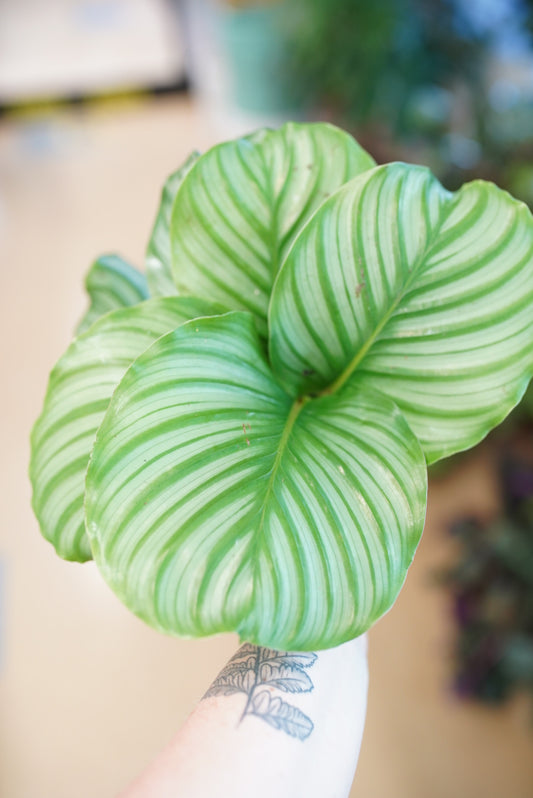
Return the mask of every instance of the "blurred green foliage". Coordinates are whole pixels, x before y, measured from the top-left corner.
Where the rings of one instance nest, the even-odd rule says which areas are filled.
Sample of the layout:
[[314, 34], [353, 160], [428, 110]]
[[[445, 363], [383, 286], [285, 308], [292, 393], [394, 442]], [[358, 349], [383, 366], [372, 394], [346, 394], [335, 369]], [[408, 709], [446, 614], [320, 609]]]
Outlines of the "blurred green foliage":
[[[355, 124], [382, 122], [394, 135], [411, 133], [419, 111], [427, 126], [441, 128], [449, 111], [448, 103], [439, 90], [457, 78], [466, 77], [476, 85], [480, 79], [480, 63], [485, 43], [480, 37], [459, 33], [454, 8], [448, 0], [382, 0], [372, 3], [365, 0], [294, 0], [288, 5], [292, 12], [291, 53], [292, 77], [301, 96], [307, 103], [324, 104], [336, 114]], [[438, 93], [427, 101], [427, 95], [433, 89]]]
[[307, 108], [318, 109], [337, 122], [351, 129], [379, 160], [401, 159], [427, 163], [447, 186], [454, 189], [474, 176], [493, 180], [527, 202], [533, 205], [533, 76], [527, 81], [524, 68], [508, 69], [510, 59], [529, 61], [532, 74], [533, 0], [481, 0], [474, 4], [466, 0], [380, 0], [371, 4], [365, 0], [285, 0], [285, 36], [287, 40], [287, 71], [295, 101]]

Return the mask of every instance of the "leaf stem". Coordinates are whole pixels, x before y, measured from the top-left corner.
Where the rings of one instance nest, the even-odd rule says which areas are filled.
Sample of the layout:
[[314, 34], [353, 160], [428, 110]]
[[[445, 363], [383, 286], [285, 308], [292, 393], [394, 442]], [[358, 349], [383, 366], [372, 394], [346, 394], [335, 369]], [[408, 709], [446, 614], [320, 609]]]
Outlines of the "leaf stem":
[[445, 206], [441, 206], [440, 216], [438, 222], [433, 228], [422, 250], [409, 270], [404, 283], [400, 287], [389, 308], [373, 332], [339, 376], [332, 383], [317, 394], [317, 396], [327, 396], [335, 393], [343, 386], [359, 365], [393, 315], [417, 276], [420, 268], [424, 265], [427, 255], [441, 231], [444, 219], [443, 210]]
[[248, 698], [242, 714], [240, 718], [239, 725], [249, 712], [248, 711], [251, 704], [254, 692], [258, 685], [259, 670], [261, 662], [261, 653], [262, 649], [259, 647], [257, 647], [256, 660], [255, 659], [254, 673], [255, 675], [254, 682], [248, 694]]
[[343, 387], [343, 386], [359, 365], [375, 342], [378, 337], [395, 312], [414, 280], [420, 266], [424, 261], [424, 256], [426, 251], [425, 249], [413, 266], [406, 279], [390, 306], [388, 310], [367, 340], [339, 376], [332, 383], [317, 394], [319, 396], [325, 396], [333, 394]]
[[376, 328], [371, 336], [367, 340], [337, 379], [318, 394], [319, 396], [335, 394], [342, 387], [356, 369], [371, 347], [394, 312], [400, 301], [401, 295], [392, 306], [387, 314]]

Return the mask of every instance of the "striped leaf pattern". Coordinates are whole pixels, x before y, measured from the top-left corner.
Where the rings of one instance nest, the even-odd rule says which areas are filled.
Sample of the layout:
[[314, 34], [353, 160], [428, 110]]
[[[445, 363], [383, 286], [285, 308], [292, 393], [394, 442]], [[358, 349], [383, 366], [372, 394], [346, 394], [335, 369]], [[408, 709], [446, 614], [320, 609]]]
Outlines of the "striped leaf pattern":
[[148, 298], [148, 288], [145, 276], [118, 255], [111, 254], [101, 256], [92, 264], [85, 281], [85, 286], [90, 299], [90, 307], [79, 324], [77, 330], [78, 335], [88, 329], [96, 319], [105, 314], [116, 309], [134, 305]]
[[511, 410], [523, 394], [533, 370], [533, 223], [528, 209], [491, 184], [480, 181], [468, 184], [455, 194], [447, 193], [427, 170], [403, 164], [391, 164], [368, 172], [344, 187], [319, 209], [313, 220], [299, 236], [278, 278], [270, 310], [270, 351], [274, 370], [293, 396], [318, 392], [333, 393], [355, 378], [393, 398], [418, 437], [429, 463], [476, 443]]
[[193, 152], [179, 170], [171, 174], [165, 183], [163, 188], [159, 207], [146, 252], [146, 272], [148, 287], [152, 296], [171, 296], [178, 293], [172, 277], [170, 235], [170, 223], [174, 201], [178, 190], [185, 177], [199, 157], [199, 153]]
[[202, 156], [190, 171], [177, 193], [172, 213], [171, 234], [174, 280], [180, 292], [209, 297], [232, 309], [249, 310], [257, 316], [261, 333], [266, 334], [266, 314], [273, 280], [296, 234], [323, 200], [348, 180], [373, 166], [373, 160], [348, 134], [328, 124], [305, 125], [290, 123], [275, 131], [263, 130], [248, 137], [218, 145]]
[[[363, 632], [391, 606], [400, 589], [421, 534], [425, 510], [426, 464], [478, 442], [519, 400], [533, 372], [533, 224], [529, 210], [492, 185], [476, 181], [451, 194], [425, 169], [400, 163], [378, 167], [350, 136], [331, 126], [289, 124], [276, 131], [265, 130], [194, 156], [167, 181], [147, 252], [148, 281], [153, 294], [184, 294], [147, 300], [147, 280], [117, 256], [105, 256], [94, 263], [86, 283], [92, 302], [78, 337], [53, 370], [43, 411], [33, 430], [31, 468], [34, 508], [43, 532], [64, 558], [83, 561], [93, 556], [107, 581], [128, 607], [154, 627], [173, 634], [199, 636], [231, 629], [264, 648], [303, 652], [334, 646]], [[256, 695], [251, 709], [276, 727], [303, 738], [310, 733], [309, 718], [265, 692]], [[288, 693], [308, 688], [309, 680], [278, 654], [260, 673], [271, 686]], [[231, 692], [251, 689], [246, 648], [234, 679], [218, 686]], [[297, 654], [304, 668], [312, 655]]]
[[86, 499], [87, 528], [96, 562], [108, 582], [125, 604], [152, 626], [169, 633], [197, 636], [236, 629], [242, 638], [278, 649], [302, 651], [336, 645], [361, 633], [392, 604], [402, 584], [422, 530], [425, 507], [425, 462], [419, 443], [390, 399], [353, 382], [334, 396], [293, 401], [274, 380], [251, 314], [233, 312], [224, 316], [192, 321], [160, 338], [134, 362], [116, 390], [98, 433], [87, 476]]
[[33, 506], [45, 538], [52, 542], [60, 556], [70, 560], [85, 561], [92, 557], [84, 526], [83, 503], [85, 474], [96, 431], [103, 417], [113, 391], [131, 362], [160, 336], [191, 318], [217, 311], [212, 305], [202, 300], [177, 298], [152, 299], [130, 308], [119, 309], [104, 316], [73, 342], [52, 371], [42, 414], [33, 428], [30, 473], [33, 489]]

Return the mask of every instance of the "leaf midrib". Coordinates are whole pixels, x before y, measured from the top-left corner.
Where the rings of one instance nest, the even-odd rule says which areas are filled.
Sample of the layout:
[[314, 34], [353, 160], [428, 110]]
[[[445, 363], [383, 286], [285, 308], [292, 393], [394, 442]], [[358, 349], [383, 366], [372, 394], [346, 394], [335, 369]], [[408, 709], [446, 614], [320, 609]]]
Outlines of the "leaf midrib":
[[260, 533], [263, 527], [267, 505], [270, 498], [283, 455], [284, 455], [287, 443], [295, 423], [301, 411], [307, 402], [310, 401], [310, 397], [303, 397], [295, 400], [291, 407], [289, 414], [278, 445], [274, 461], [267, 486], [263, 505], [258, 532]]
[[252, 593], [249, 606], [252, 612], [255, 604], [258, 564], [257, 551], [265, 522], [266, 512], [270, 505], [270, 500], [283, 456], [284, 456], [288, 441], [300, 412], [306, 404], [314, 399], [334, 394], [341, 389], [359, 365], [395, 312], [420, 270], [429, 252], [440, 232], [448, 209], [448, 203], [443, 203], [438, 221], [428, 237], [426, 244], [383, 318], [365, 344], [356, 354], [336, 380], [320, 392], [312, 394], [304, 394], [296, 398], [292, 405], [278, 445], [274, 461], [265, 493], [263, 499], [260, 520], [254, 536], [250, 555], [253, 559]]
[[304, 406], [311, 400], [311, 397], [305, 396], [295, 400], [292, 405], [279, 441], [265, 493], [263, 497], [262, 504], [261, 513], [258, 525], [252, 539], [252, 545], [249, 557], [253, 564], [252, 587], [252, 593], [249, 605], [251, 613], [255, 605], [255, 600], [256, 588], [258, 581], [258, 569], [259, 569], [257, 553], [259, 542], [264, 528], [267, 509], [269, 509], [272, 492], [287, 445], [295, 423]]
[[362, 361], [392, 317], [420, 271], [433, 245], [440, 234], [449, 206], [448, 202], [444, 202], [437, 223], [429, 236], [425, 246], [412, 268], [386, 313], [373, 332], [338, 377], [328, 386], [316, 394], [317, 397], [331, 395], [337, 393], [352, 375]]

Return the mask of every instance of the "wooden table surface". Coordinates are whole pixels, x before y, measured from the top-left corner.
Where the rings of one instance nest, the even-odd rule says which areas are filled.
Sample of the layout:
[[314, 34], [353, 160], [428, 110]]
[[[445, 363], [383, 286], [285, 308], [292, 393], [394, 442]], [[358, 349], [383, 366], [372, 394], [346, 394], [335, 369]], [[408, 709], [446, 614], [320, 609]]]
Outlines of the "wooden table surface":
[[[217, 138], [203, 114], [189, 100], [169, 99], [111, 108], [66, 111], [51, 117], [3, 119], [0, 123], [0, 213], [2, 418], [1, 473], [2, 509], [0, 539], [0, 794], [9, 798], [88, 798], [113, 796], [169, 738], [237, 644], [231, 635], [197, 641], [174, 640], [160, 636], [127, 612], [103, 582], [92, 564], [78, 565], [62, 562], [39, 534], [31, 509], [27, 474], [30, 427], [39, 413], [49, 370], [68, 343], [85, 303], [81, 279], [94, 256], [116, 250], [140, 265], [163, 181], [193, 148], [204, 148]], [[432, 574], [454, 555], [445, 527], [449, 519], [472, 507], [487, 513], [495, 499], [490, 466], [479, 455], [431, 489], [427, 529], [405, 587], [394, 609], [370, 632], [370, 696], [366, 734], [352, 795], [370, 798], [530, 798], [533, 794], [533, 732], [525, 703], [519, 700], [499, 712], [458, 702], [449, 690], [452, 629], [446, 595], [432, 583]]]

